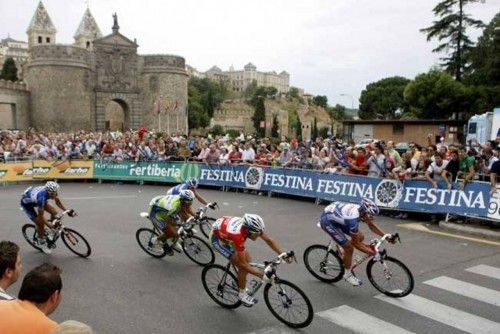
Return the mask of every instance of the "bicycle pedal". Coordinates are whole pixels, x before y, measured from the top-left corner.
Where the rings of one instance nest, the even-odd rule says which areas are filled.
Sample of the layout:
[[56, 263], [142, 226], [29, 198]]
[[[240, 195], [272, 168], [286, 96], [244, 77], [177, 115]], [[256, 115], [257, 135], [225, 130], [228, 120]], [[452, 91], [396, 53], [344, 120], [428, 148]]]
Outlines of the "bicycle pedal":
[[247, 304], [243, 302], [240, 304], [248, 308], [250, 308], [254, 306], [258, 303], [258, 299], [254, 304]]

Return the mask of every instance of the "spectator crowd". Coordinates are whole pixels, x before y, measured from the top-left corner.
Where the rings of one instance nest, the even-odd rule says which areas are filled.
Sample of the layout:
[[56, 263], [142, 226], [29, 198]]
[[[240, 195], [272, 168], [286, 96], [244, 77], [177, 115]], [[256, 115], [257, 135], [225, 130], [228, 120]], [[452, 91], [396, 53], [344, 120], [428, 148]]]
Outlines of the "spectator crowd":
[[[354, 142], [345, 143], [335, 138], [319, 138], [305, 142], [296, 139], [277, 141], [266, 138], [256, 138], [242, 134], [235, 138], [227, 136], [185, 136], [176, 134], [170, 135], [148, 131], [144, 128], [140, 128], [136, 131], [95, 133], [82, 131], [71, 133], [53, 133], [37, 132], [33, 130], [13, 132], [14, 131], [0, 131], [0, 161], [12, 161], [38, 159], [53, 161], [71, 159], [97, 159], [108, 162], [135, 161], [194, 161], [213, 164], [252, 164], [262, 166], [279, 166], [287, 168], [313, 169], [327, 173], [351, 174], [400, 179], [419, 178], [428, 180], [436, 188], [439, 181], [445, 182], [450, 189], [451, 183], [459, 176], [461, 189], [468, 182], [475, 179], [488, 181], [494, 162], [498, 160], [498, 141], [489, 141], [484, 145], [475, 145], [471, 143], [467, 146], [439, 144], [435, 145], [428, 140], [426, 147], [412, 142], [406, 152], [397, 151], [392, 140], [385, 143], [381, 141], [366, 145], [355, 145]], [[492, 171], [500, 170], [500, 165]]]

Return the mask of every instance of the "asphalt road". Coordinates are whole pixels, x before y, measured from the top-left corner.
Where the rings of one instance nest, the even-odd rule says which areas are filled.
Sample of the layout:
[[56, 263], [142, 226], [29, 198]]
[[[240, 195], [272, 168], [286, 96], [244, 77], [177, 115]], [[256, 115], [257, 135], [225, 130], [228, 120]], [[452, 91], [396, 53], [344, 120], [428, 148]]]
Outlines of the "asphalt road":
[[[357, 275], [366, 283], [361, 287], [355, 288], [342, 281], [332, 285], [319, 282], [306, 271], [301, 256], [306, 247], [315, 243], [326, 243], [329, 237], [315, 226], [322, 207], [310, 201], [282, 198], [271, 198], [248, 194], [202, 189], [200, 193], [208, 199], [222, 204], [216, 215], [239, 215], [245, 212], [257, 213], [263, 216], [270, 235], [281, 243], [284, 249], [293, 250], [299, 255], [299, 263], [279, 266], [280, 276], [295, 283], [304, 290], [311, 300], [316, 314], [312, 324], [304, 330], [295, 331], [280, 324], [267, 309], [260, 292], [260, 302], [252, 308], [223, 309], [212, 301], [204, 291], [201, 281], [201, 268], [182, 255], [157, 259], [150, 257], [139, 248], [135, 238], [135, 231], [148, 223], [139, 217], [139, 212], [145, 210], [151, 198], [166, 191], [168, 187], [151, 185], [78, 183], [63, 183], [61, 197], [68, 207], [75, 208], [79, 214], [77, 218], [65, 220], [66, 225], [74, 228], [86, 236], [94, 250], [89, 259], [80, 259], [68, 251], [61, 241], [50, 256], [42, 254], [29, 246], [22, 236], [20, 227], [28, 221], [17, 205], [26, 184], [0, 187], [0, 239], [7, 239], [17, 242], [22, 248], [23, 273], [43, 262], [50, 261], [63, 269], [63, 301], [52, 317], [57, 321], [73, 319], [88, 323], [99, 333], [369, 333], [490, 333], [500, 333], [500, 246], [410, 230], [398, 225], [411, 223], [382, 217], [377, 220], [386, 232], [400, 232], [403, 243], [388, 249], [390, 255], [402, 260], [414, 273], [416, 284], [414, 292], [407, 298], [400, 300], [377, 298], [381, 294], [370, 285], [361, 267]], [[261, 241], [253, 242], [249, 240], [246, 245], [257, 261], [272, 258], [275, 254]], [[21, 279], [8, 290], [17, 295]], [[216, 262], [226, 263], [220, 255]], [[364, 233], [370, 235], [365, 226]]]

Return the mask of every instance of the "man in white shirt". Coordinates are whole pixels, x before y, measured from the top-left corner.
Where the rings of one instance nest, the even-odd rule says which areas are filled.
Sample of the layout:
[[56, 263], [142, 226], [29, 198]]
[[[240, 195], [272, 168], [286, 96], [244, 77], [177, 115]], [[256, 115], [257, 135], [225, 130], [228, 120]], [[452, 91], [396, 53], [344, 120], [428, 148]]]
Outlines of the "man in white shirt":
[[437, 182], [441, 181], [445, 181], [442, 176], [442, 174], [446, 167], [448, 163], [448, 161], [443, 159], [443, 155], [441, 153], [437, 152], [434, 155], [434, 162], [431, 163], [428, 168], [425, 175], [426, 179], [430, 181], [435, 189], [436, 187], [437, 189]]
[[245, 147], [243, 151], [242, 152], [242, 158], [241, 158], [243, 162], [253, 162], [254, 159], [255, 161], [255, 152], [251, 145], [251, 143], [247, 142], [244, 147]]

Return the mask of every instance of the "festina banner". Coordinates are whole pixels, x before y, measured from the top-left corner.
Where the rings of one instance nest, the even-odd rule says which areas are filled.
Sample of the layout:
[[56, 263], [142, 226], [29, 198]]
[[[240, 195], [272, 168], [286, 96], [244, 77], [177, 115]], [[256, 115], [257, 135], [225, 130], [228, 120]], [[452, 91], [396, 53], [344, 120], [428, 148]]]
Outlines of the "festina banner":
[[438, 188], [433, 188], [430, 182], [423, 180], [407, 180], [403, 182], [392, 179], [382, 179], [363, 176], [332, 174], [325, 174], [315, 171], [239, 165], [212, 165], [200, 164], [200, 184], [234, 187], [290, 194], [336, 201], [358, 202], [364, 196], [372, 199], [382, 208], [439, 213], [453, 213], [463, 215], [488, 216], [488, 210], [490, 206], [489, 184], [482, 182], [471, 182], [466, 185], [464, 191], [458, 190], [458, 184], [454, 185], [453, 189], [448, 190], [445, 183], [438, 184]]

